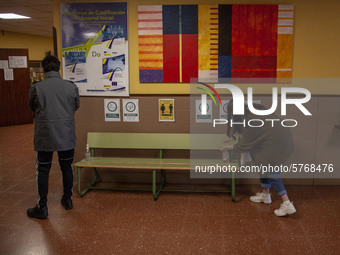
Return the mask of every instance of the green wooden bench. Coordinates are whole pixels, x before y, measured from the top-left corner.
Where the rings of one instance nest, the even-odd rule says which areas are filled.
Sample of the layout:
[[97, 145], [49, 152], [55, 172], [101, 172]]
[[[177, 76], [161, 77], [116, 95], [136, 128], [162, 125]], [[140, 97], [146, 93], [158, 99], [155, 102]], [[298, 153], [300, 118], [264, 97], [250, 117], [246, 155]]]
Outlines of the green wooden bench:
[[[209, 134], [208, 136], [204, 134], [164, 133], [116, 133], [94, 132], [89, 132], [87, 136], [87, 142], [89, 146], [91, 154], [91, 159], [87, 162], [85, 158], [79, 162], [73, 164], [77, 169], [77, 191], [81, 198], [84, 195], [90, 190], [129, 190], [152, 191], [154, 200], [157, 200], [161, 191], [198, 192], [222, 192], [231, 193], [232, 201], [235, 201], [235, 175], [231, 172], [230, 190], [180, 190], [164, 189], [165, 179], [165, 171], [187, 171], [193, 169], [190, 159], [185, 159], [163, 158], [163, 150], [188, 150], [192, 149], [203, 150], [218, 150], [218, 147], [223, 145], [225, 139], [225, 135], [215, 134]], [[145, 171], [152, 171], [152, 189], [139, 188], [105, 187], [95, 185], [98, 183], [98, 172], [97, 168], [134, 170]], [[159, 158], [96, 157], [95, 152], [96, 149], [154, 149], [159, 150]], [[91, 184], [81, 191], [81, 172], [82, 168], [93, 168], [94, 172], [94, 178]], [[218, 159], [211, 159], [203, 162], [214, 165], [223, 163], [221, 157]], [[161, 172], [161, 181], [157, 189], [157, 172]], [[229, 164], [238, 164], [234, 162]], [[218, 151], [220, 156], [221, 152]]]

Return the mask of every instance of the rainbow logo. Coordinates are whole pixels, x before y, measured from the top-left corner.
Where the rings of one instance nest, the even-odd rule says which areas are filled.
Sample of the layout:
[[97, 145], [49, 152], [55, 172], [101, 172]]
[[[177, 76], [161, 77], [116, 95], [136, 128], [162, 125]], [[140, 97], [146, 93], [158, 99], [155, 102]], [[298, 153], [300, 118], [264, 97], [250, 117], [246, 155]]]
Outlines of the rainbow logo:
[[[216, 106], [217, 104], [217, 103], [214, 97], [210, 91], [205, 88], [199, 87], [195, 87], [197, 88], [204, 91], [206, 94], [202, 94], [201, 97], [202, 107], [201, 112], [202, 110], [202, 115], [206, 115], [207, 113], [207, 98], [206, 100], [207, 93], [212, 99], [214, 102]], [[221, 105], [222, 107], [222, 101], [219, 95], [215, 89], [211, 86], [205, 83], [199, 82], [198, 83], [210, 89], [217, 97], [218, 98]]]

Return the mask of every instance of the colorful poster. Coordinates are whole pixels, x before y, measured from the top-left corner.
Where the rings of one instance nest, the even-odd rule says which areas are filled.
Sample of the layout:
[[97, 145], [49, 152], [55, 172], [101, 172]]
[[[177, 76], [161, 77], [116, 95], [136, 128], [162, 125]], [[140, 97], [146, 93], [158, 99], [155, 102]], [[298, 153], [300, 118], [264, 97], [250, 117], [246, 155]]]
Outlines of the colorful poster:
[[123, 121], [126, 122], [139, 122], [139, 100], [137, 99], [123, 99]]
[[159, 99], [159, 121], [175, 121], [175, 116], [174, 112], [175, 110], [174, 99]]
[[91, 96], [129, 96], [128, 40], [127, 7], [127, 3], [122, 2], [108, 3], [61, 3], [60, 8], [61, 18], [63, 77], [68, 80], [75, 82], [79, 89], [80, 95]]
[[104, 99], [104, 105], [105, 121], [120, 121], [120, 99]]
[[155, 82], [159, 83], [178, 82], [189, 82], [193, 78], [213, 80], [219, 81], [225, 79], [236, 81], [242, 78], [270, 78], [271, 83], [283, 78], [291, 78], [292, 70], [292, 47], [294, 6], [271, 4], [267, 5], [253, 4], [204, 4], [200, 5], [138, 5], [139, 69], [140, 83]]

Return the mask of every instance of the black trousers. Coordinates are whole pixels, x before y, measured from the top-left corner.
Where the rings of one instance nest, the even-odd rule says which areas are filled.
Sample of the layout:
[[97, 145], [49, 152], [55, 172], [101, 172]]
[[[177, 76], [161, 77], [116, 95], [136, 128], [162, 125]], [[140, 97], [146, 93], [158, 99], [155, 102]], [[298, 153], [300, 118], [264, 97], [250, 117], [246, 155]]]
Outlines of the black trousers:
[[[36, 160], [37, 176], [37, 187], [38, 191], [39, 199], [38, 203], [41, 208], [47, 205], [47, 199], [49, 183], [49, 176], [50, 170], [52, 163], [53, 151], [49, 152], [43, 151], [38, 151]], [[63, 189], [63, 199], [71, 199], [73, 192], [72, 193], [73, 183], [73, 170], [72, 166], [74, 155], [74, 149], [64, 151], [58, 151], [58, 159], [61, 171], [62, 171]]]

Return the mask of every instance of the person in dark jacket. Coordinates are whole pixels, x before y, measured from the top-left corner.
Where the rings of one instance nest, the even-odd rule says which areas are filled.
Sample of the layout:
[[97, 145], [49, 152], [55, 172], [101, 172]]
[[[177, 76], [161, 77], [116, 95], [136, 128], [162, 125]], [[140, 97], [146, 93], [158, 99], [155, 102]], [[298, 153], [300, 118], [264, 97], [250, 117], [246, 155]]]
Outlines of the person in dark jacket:
[[[233, 101], [231, 100], [228, 104], [228, 123], [243, 123], [244, 119], [246, 124], [249, 120], [255, 119], [263, 121], [264, 125], [260, 127], [252, 127], [248, 125], [238, 124], [231, 127], [229, 124], [227, 131], [227, 136], [231, 137], [235, 135], [239, 135], [239, 142], [233, 146], [226, 146], [221, 148], [221, 150], [227, 149], [236, 151], [244, 155], [248, 153], [250, 154], [249, 161], [243, 163], [250, 166], [280, 166], [289, 158], [293, 151], [293, 146], [291, 134], [289, 128], [281, 126], [280, 122], [276, 120], [275, 124], [265, 119], [273, 119], [277, 120], [281, 119], [277, 115], [273, 114], [265, 116], [258, 116], [250, 112], [247, 106], [245, 106], [245, 115], [233, 115]], [[249, 198], [253, 202], [270, 204], [272, 201], [269, 191], [272, 186], [282, 200], [280, 208], [274, 211], [275, 215], [280, 216], [284, 216], [288, 214], [292, 214], [297, 211], [288, 197], [287, 192], [280, 177], [280, 173], [273, 172], [275, 173], [260, 174], [260, 183], [263, 191]], [[265, 110], [264, 106], [257, 104], [253, 106], [259, 110]]]
[[73, 170], [72, 165], [76, 143], [74, 113], [79, 107], [79, 92], [77, 86], [72, 82], [63, 80], [59, 74], [60, 62], [57, 57], [51, 56], [46, 56], [41, 62], [45, 75], [45, 79], [32, 84], [29, 93], [29, 107], [33, 112], [35, 117], [34, 134], [34, 148], [36, 152], [37, 186], [39, 198], [36, 206], [27, 210], [27, 215], [34, 218], [43, 219], [48, 217], [47, 199], [49, 180], [49, 174], [52, 162], [53, 151], [57, 151], [60, 168], [62, 172], [63, 186], [63, 194], [61, 203], [67, 211], [73, 208], [72, 200], [73, 178]]

